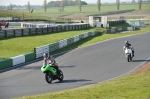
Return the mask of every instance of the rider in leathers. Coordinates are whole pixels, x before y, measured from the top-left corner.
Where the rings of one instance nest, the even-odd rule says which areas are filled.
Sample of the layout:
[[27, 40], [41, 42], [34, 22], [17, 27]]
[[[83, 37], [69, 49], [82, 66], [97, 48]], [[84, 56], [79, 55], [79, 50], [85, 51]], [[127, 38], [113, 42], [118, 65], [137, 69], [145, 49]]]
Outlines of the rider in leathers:
[[44, 63], [43, 61], [44, 65], [48, 64], [53, 67], [57, 70], [57, 75], [59, 73], [58, 66], [57, 67], [55, 59], [51, 56], [50, 56], [46, 53], [43, 54], [44, 59]]
[[132, 57], [134, 57], [134, 50], [130, 43], [128, 42], [130, 41], [125, 41], [125, 46], [123, 48], [124, 51], [126, 48], [126, 47], [130, 47], [132, 51]]

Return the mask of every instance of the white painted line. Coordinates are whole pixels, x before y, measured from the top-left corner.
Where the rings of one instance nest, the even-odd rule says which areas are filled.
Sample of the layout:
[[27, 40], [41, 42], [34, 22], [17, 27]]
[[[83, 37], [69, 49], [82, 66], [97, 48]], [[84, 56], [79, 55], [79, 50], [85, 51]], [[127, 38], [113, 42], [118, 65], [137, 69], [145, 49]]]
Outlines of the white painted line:
[[[135, 70], [136, 70], [148, 62], [149, 59], [150, 61], [150, 57], [147, 59], [139, 65], [128, 72], [119, 76], [106, 80], [104, 81], [107, 81], [115, 79], [126, 75], [134, 71]], [[103, 80], [102, 82], [104, 82]]]

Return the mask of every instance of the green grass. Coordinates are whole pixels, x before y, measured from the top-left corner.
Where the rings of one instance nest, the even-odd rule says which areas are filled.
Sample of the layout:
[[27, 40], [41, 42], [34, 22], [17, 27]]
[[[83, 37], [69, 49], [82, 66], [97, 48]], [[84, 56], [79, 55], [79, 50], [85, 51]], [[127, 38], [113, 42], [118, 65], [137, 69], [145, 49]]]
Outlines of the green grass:
[[[58, 17], [68, 16], [74, 18], [80, 18], [85, 17], [91, 15], [98, 14], [106, 12], [115, 11], [117, 11], [117, 9], [116, 5], [102, 5], [101, 7], [101, 11], [98, 11], [97, 6], [98, 5], [84, 5], [86, 6], [82, 6], [82, 11], [80, 14], [78, 6], [67, 6], [64, 8], [64, 12], [59, 12], [58, 7], [52, 8], [48, 8], [46, 13], [45, 11], [44, 13], [44, 9], [34, 9], [34, 12], [32, 14], [28, 12], [28, 10], [11, 11], [4, 10], [0, 10], [0, 17], [10, 17], [12, 16], [17, 17], [15, 16], [21, 17], [22, 13], [26, 14], [25, 15], [25, 18], [30, 18], [32, 17], [34, 19], [38, 17], [39, 20], [39, 18], [42, 19], [48, 19], [53, 18], [51, 19]], [[121, 4], [120, 6], [120, 10], [127, 10], [134, 9], [136, 10], [135, 13], [146, 13], [150, 12], [150, 3], [143, 3], [142, 5], [142, 9], [140, 12], [138, 9], [138, 4]]]
[[13, 98], [16, 99], [150, 99], [150, 83], [149, 85], [150, 79], [150, 68], [148, 71], [138, 74], [133, 74], [127, 75], [125, 76], [114, 80], [102, 82], [102, 83], [92, 85], [79, 88], [78, 88], [71, 90], [64, 91], [52, 93], [39, 95], [22, 97], [18, 98]]
[[93, 28], [89, 29], [74, 31], [69, 31], [65, 32], [51, 33], [47, 34], [35, 35], [22, 37], [18, 37], [12, 38], [0, 39], [0, 59], [2, 59], [15, 56], [22, 54], [28, 53], [29, 52], [33, 52], [35, 47], [41, 46], [43, 45], [50, 44], [59, 40], [72, 37], [76, 35], [85, 33], [86, 32], [95, 31], [95, 29], [91, 29]]

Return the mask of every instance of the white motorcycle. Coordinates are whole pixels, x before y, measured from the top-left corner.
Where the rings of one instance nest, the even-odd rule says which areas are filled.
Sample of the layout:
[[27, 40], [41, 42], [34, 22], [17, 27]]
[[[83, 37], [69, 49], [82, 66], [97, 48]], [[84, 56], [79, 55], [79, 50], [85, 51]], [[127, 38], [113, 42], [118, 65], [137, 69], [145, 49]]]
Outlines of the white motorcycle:
[[132, 48], [130, 47], [126, 47], [124, 51], [125, 51], [125, 54], [128, 62], [132, 61], [132, 57], [133, 59], [132, 54]]

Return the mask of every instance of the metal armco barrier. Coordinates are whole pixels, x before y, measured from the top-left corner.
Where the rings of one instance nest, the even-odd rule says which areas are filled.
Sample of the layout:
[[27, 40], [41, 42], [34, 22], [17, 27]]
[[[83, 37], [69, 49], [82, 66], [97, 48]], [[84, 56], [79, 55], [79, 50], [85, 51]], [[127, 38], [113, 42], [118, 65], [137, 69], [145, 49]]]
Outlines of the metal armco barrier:
[[30, 53], [25, 54], [13, 57], [5, 59], [0, 60], [0, 70], [1, 70], [12, 67], [19, 64], [31, 61], [35, 59], [35, 53], [34, 52], [30, 52]]
[[54, 43], [42, 46], [34, 48], [35, 57], [38, 58], [42, 57], [43, 55], [43, 53], [50, 53], [54, 51], [62, 48], [74, 43], [85, 38], [96, 35], [100, 32], [96, 31], [94, 32], [89, 32], [75, 36], [71, 38], [64, 39]]
[[115, 33], [123, 31], [134, 31], [135, 29], [135, 27], [123, 27], [121, 28], [120, 26], [119, 28], [115, 28], [109, 29], [104, 30], [104, 33]]

